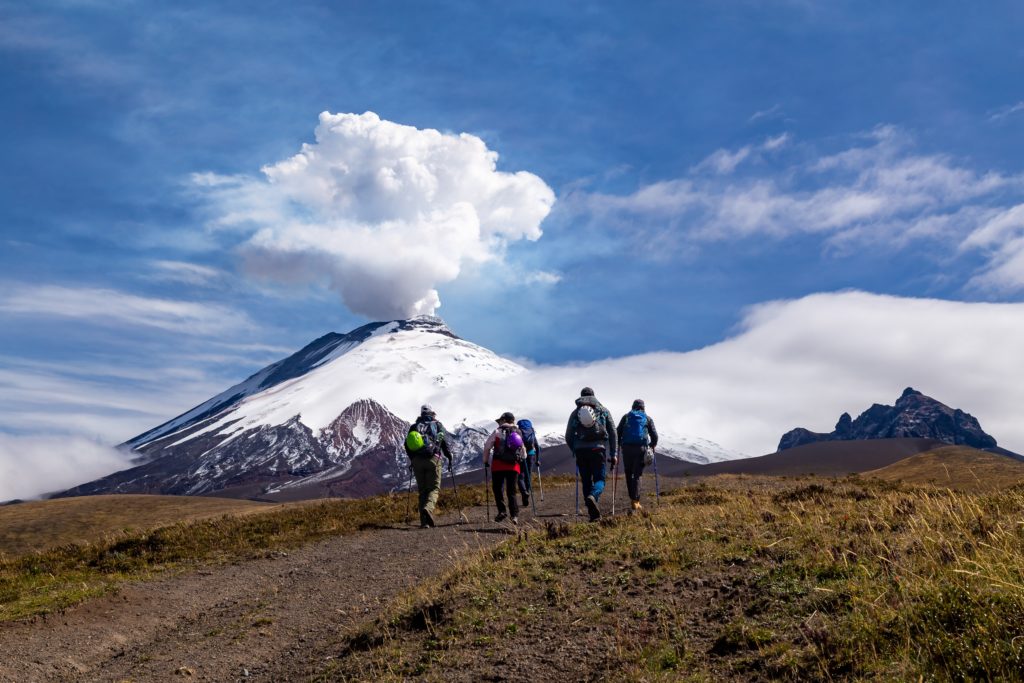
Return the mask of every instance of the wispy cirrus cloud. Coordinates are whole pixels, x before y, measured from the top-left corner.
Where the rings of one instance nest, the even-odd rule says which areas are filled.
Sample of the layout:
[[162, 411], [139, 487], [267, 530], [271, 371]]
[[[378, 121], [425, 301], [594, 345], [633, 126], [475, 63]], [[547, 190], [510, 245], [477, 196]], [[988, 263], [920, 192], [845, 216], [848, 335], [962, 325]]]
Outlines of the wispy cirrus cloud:
[[0, 312], [12, 316], [68, 318], [96, 324], [158, 329], [189, 335], [218, 335], [252, 329], [254, 324], [245, 313], [217, 304], [143, 296], [106, 288], [75, 287], [60, 285], [11, 285], [0, 297]]
[[[991, 221], [1012, 221], [1012, 208], [1024, 198], [1024, 175], [974, 168], [947, 155], [918, 153], [911, 135], [893, 126], [881, 126], [860, 137], [857, 143], [834, 153], [813, 155], [810, 145], [804, 145], [795, 161], [789, 156], [760, 156], [773, 163], [749, 164], [755, 153], [774, 152], [790, 143], [786, 136], [733, 150], [719, 150], [697, 165], [686, 176], [654, 182], [625, 195], [577, 191], [564, 198], [567, 209], [616, 225], [659, 224], [668, 243], [685, 250], [701, 244], [764, 237], [777, 240], [803, 235], [818, 235], [824, 248], [838, 251], [872, 243], [900, 249], [925, 239], [947, 244], [956, 252], [959, 247], [985, 247], [990, 254], [988, 281], [1024, 287], [1024, 274], [1017, 282], [1016, 232], [986, 226]], [[991, 236], [983, 241], [974, 231]]]
[[1001, 107], [991, 112], [988, 116], [988, 121], [993, 122], [998, 122], [1006, 119], [1018, 114], [1024, 114], [1024, 101], [1020, 101], [1015, 104]]

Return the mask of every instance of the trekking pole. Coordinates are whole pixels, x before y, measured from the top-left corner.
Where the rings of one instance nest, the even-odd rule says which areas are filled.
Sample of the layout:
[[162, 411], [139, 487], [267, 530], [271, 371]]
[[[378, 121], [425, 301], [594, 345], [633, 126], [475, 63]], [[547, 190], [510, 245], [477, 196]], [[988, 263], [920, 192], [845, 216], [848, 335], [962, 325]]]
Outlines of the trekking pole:
[[656, 453], [652, 448], [652, 462], [655, 476], [656, 494], [656, 505], [660, 506], [660, 489], [659, 484], [657, 464], [656, 457]]
[[459, 498], [455, 476], [453, 470], [452, 460], [449, 458], [449, 470], [455, 498], [459, 507], [459, 511], [460, 523], [468, 523], [468, 518], [464, 512], [461, 499]]
[[540, 490], [541, 502], [544, 502], [544, 496], [542, 480], [541, 475], [541, 468], [538, 460], [536, 464], [537, 468], [537, 474], [538, 482]]
[[[538, 516], [537, 515], [536, 497], [534, 494], [532, 487], [532, 477], [528, 475], [530, 474], [530, 469], [529, 460], [528, 458], [527, 463], [528, 480], [530, 484], [530, 499], [532, 506], [534, 517]], [[539, 464], [538, 467], [538, 481], [539, 479]]]
[[617, 496], [618, 468], [618, 464], [617, 461], [613, 467], [613, 498], [611, 514], [613, 516], [615, 516]]
[[580, 513], [579, 502], [579, 489], [580, 479], [578, 463], [577, 462], [576, 469], [576, 476], [575, 499], [575, 510], [576, 520], [577, 522]]
[[410, 470], [409, 468], [410, 475], [407, 487], [407, 495], [405, 496], [406, 506], [405, 522], [408, 526], [411, 522], [411, 512], [410, 510], [412, 494], [412, 485], [414, 476], [414, 472], [410, 464]]
[[484, 474], [484, 482], [486, 505], [486, 516], [485, 523], [490, 521], [490, 511], [489, 502], [490, 494], [488, 478], [488, 465], [485, 463], [483, 470]]

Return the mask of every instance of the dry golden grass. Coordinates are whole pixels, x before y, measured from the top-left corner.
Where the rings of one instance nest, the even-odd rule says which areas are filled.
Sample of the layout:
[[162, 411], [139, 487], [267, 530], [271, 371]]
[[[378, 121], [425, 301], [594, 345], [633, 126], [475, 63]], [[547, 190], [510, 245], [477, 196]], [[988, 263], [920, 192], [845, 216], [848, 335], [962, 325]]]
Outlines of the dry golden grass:
[[890, 481], [901, 481], [911, 484], [930, 484], [962, 491], [992, 491], [1009, 487], [1024, 481], [1024, 463], [1007, 457], [963, 446], [950, 446], [929, 451], [904, 459], [886, 467], [863, 473], [863, 477], [872, 477]]
[[103, 495], [28, 502], [0, 507], [0, 558], [72, 543], [91, 543], [113, 534], [141, 531], [176, 523], [193, 521], [228, 515], [241, 515], [280, 509], [280, 505], [222, 498], [148, 495]]
[[546, 533], [519, 537], [483, 555], [478, 561], [401, 600], [392, 614], [353, 636], [320, 680], [480, 680], [496, 670], [517, 679], [688, 681], [757, 680], [912, 680], [963, 681], [1024, 679], [1024, 489], [1017, 487], [991, 493], [956, 492], [947, 488], [915, 487], [868, 479], [786, 481], [763, 478], [726, 477], [677, 490], [650, 518], [618, 518], [596, 525], [553, 527]]

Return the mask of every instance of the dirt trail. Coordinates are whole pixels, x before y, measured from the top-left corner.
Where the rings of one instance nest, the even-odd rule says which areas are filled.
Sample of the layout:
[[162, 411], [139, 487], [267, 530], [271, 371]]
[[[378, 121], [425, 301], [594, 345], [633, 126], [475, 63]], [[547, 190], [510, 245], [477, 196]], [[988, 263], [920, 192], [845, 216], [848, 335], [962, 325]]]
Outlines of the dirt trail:
[[[160, 680], [239, 681], [303, 680], [308, 671], [331, 656], [344, 632], [377, 616], [390, 601], [415, 585], [441, 573], [468, 554], [500, 542], [511, 532], [494, 523], [484, 523], [484, 508], [467, 510], [471, 524], [459, 524], [457, 515], [444, 517], [432, 531], [396, 526], [339, 537], [269, 557], [125, 586], [116, 593], [85, 603], [62, 614], [0, 625], [0, 681], [156, 681]], [[545, 518], [573, 512], [572, 489], [548, 489], [537, 520], [527, 511], [520, 516], [524, 529], [540, 525]]]

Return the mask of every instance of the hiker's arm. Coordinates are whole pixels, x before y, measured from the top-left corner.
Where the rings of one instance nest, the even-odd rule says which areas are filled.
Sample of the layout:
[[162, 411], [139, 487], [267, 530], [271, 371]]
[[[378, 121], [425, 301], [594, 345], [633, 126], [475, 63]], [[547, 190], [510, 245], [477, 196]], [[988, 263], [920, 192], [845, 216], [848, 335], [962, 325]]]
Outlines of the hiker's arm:
[[[405, 450], [407, 456], [411, 457], [412, 453], [408, 446], [408, 442], [407, 440], [403, 442], [403, 446]], [[414, 422], [410, 427], [408, 431], [407, 436], [415, 430], [416, 426]]]
[[607, 410], [605, 413], [605, 420], [609, 438], [609, 451], [610, 457], [613, 461], [617, 459], [617, 446], [618, 436], [614, 422]]
[[565, 441], [571, 452], [574, 452], [575, 412], [569, 418], [565, 434]]
[[497, 435], [497, 431], [494, 431], [488, 438], [485, 443], [483, 448], [482, 459], [484, 466], [489, 467], [491, 460], [491, 454]]
[[623, 436], [628, 415], [629, 414], [623, 415], [619, 422], [618, 427], [618, 435], [617, 433], [618, 444], [621, 446]]
[[647, 427], [650, 437], [650, 448], [656, 448], [658, 441], [658, 435], [653, 419], [648, 415], [647, 423]]

